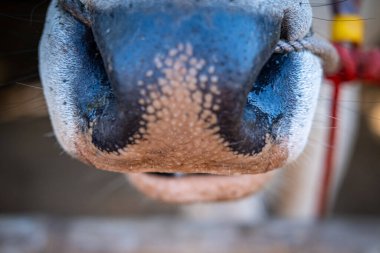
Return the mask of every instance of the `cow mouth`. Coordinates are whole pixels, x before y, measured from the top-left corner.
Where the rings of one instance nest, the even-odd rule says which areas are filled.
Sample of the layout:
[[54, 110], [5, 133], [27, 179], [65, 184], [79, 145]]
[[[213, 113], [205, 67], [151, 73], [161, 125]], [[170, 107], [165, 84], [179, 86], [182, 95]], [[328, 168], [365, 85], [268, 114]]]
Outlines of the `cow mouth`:
[[132, 173], [128, 174], [129, 181], [139, 190], [146, 195], [153, 199], [171, 203], [182, 204], [201, 202], [210, 202], [234, 200], [248, 196], [260, 190], [273, 176], [274, 172], [250, 175], [233, 175], [229, 176], [206, 174], [161, 173]]

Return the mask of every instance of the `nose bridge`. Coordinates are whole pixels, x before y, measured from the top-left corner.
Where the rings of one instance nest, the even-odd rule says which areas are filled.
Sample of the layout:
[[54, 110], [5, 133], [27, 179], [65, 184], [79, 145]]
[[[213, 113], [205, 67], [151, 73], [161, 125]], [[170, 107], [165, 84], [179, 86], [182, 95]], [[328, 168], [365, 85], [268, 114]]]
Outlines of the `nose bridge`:
[[[200, 59], [214, 70], [219, 79], [219, 88], [235, 101], [240, 97], [244, 98], [249, 89], [249, 84], [270, 55], [280, 35], [280, 20], [255, 12], [250, 12], [235, 8], [229, 8], [225, 6], [190, 6], [178, 4], [168, 3], [164, 5], [137, 8], [132, 10], [121, 8], [113, 9], [95, 16], [93, 28], [95, 37], [105, 62], [106, 68], [117, 93], [130, 99], [137, 97], [142, 83], [157, 83], [161, 74], [156, 74], [157, 66], [157, 59], [169, 53], [173, 54], [180, 45], [188, 45], [187, 49], [192, 51], [192, 56]], [[166, 59], [166, 63], [173, 61], [175, 57], [171, 59]], [[204, 75], [203, 71], [199, 71], [198, 75]]]
[[137, 82], [146, 77], [146, 72], [152, 69], [156, 57], [167, 53], [181, 44], [190, 44], [196, 57], [202, 58], [210, 65], [215, 65], [216, 69], [227, 76], [222, 85], [234, 88], [243, 85], [251, 72], [260, 68], [273, 49], [280, 35], [280, 20], [256, 12], [248, 12], [240, 9], [223, 6], [189, 6], [176, 3], [162, 6], [158, 2], [156, 6], [142, 7], [132, 10], [121, 8], [110, 10], [95, 16], [95, 21], [93, 27], [95, 37], [106, 64], [110, 76], [114, 79], [115, 83], [121, 90], [136, 87]]

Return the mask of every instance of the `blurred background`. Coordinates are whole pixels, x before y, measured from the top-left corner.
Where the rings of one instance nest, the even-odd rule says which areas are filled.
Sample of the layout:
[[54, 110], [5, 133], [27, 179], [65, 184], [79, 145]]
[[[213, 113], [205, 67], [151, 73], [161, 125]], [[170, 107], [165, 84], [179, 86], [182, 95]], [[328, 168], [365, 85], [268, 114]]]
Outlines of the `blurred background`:
[[[93, 169], [71, 158], [63, 152], [54, 137], [44, 103], [38, 76], [37, 50], [46, 11], [49, 1], [33, 0], [0, 0], [0, 7], [0, 159], [0, 215], [37, 215], [48, 214], [54, 217], [133, 217], [139, 218], [156, 216], [163, 217], [174, 217], [180, 213], [178, 206], [159, 203], [148, 199], [130, 187], [123, 175]], [[356, 112], [359, 116], [360, 121], [353, 154], [349, 158], [348, 169], [338, 194], [332, 213], [333, 217], [380, 217], [380, 87], [365, 85], [362, 89], [360, 101], [345, 101], [349, 103], [359, 103], [359, 108]], [[380, 46], [380, 2], [375, 0], [364, 0], [363, 16], [366, 20], [366, 47]], [[328, 39], [331, 15], [329, 6], [324, 6], [325, 0], [310, 1], [315, 4], [314, 12], [315, 32]]]

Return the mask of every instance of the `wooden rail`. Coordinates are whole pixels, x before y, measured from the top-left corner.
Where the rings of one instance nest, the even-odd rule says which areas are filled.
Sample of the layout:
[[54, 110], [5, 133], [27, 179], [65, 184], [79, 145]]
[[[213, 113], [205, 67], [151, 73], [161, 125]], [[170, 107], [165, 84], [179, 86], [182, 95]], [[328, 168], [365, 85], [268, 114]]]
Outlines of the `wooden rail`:
[[75, 218], [28, 217], [0, 217], [0, 253], [7, 253], [121, 253], [133, 252], [138, 253], [193, 253], [197, 252], [216, 253], [232, 252], [237, 253], [357, 253], [380, 253], [380, 220], [353, 221], [349, 220], [332, 220], [316, 223], [307, 223], [278, 220], [274, 220], [259, 224], [242, 225], [223, 223], [202, 223], [173, 218], [135, 219]]

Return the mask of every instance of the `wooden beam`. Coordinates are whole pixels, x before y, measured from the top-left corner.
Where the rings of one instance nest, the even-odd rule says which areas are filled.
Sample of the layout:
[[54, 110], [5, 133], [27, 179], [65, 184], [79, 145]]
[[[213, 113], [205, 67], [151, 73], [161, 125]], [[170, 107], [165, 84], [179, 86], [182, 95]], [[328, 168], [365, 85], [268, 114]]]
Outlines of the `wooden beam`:
[[140, 253], [175, 253], [193, 253], [197, 252], [218, 253], [230, 252], [237, 253], [359, 253], [375, 253], [380, 252], [380, 220], [353, 221], [349, 220], [330, 220], [322, 222], [311, 223], [279, 220], [273, 220], [259, 224], [202, 223], [175, 218], [120, 219], [102, 218], [75, 218], [27, 217], [0, 217], [0, 252], [41, 253], [47, 252], [60, 253], [125, 253], [129, 252]]

